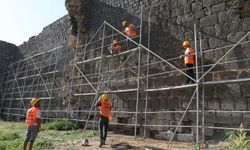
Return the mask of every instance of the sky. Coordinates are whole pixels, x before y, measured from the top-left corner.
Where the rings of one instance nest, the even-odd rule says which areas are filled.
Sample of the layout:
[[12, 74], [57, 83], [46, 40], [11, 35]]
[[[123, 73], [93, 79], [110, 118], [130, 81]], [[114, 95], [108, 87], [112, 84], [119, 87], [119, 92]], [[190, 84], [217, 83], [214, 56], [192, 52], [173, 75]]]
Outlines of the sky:
[[44, 27], [57, 20], [63, 16], [67, 14], [67, 12], [64, 3], [65, 0], [0, 0], [0, 40], [12, 43], [17, 45], [17, 46], [28, 40], [31, 37], [37, 35], [42, 32], [43, 27]]

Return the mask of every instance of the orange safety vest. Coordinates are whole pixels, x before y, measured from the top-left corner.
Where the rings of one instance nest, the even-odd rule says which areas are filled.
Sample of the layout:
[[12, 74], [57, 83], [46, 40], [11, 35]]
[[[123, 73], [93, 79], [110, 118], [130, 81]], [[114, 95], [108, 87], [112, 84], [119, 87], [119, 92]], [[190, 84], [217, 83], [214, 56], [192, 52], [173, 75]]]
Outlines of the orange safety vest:
[[134, 28], [134, 25], [133, 24], [129, 24], [127, 28], [126, 26], [125, 35], [131, 37], [135, 37], [137, 34]]
[[185, 64], [194, 64], [194, 53], [193, 49], [189, 47], [190, 51], [191, 52], [187, 52], [185, 49], [185, 55], [187, 55], [189, 56], [185, 56], [184, 60], [185, 62]]
[[112, 116], [110, 110], [111, 105], [110, 102], [102, 101], [101, 102], [101, 106], [99, 106], [100, 114], [105, 117], [106, 117], [110, 120], [112, 120]]
[[37, 112], [41, 110], [37, 109], [39, 108], [34, 107], [30, 108], [27, 112], [26, 117], [26, 125], [28, 126], [37, 125], [37, 123], [36, 118], [37, 120], [36, 116]]

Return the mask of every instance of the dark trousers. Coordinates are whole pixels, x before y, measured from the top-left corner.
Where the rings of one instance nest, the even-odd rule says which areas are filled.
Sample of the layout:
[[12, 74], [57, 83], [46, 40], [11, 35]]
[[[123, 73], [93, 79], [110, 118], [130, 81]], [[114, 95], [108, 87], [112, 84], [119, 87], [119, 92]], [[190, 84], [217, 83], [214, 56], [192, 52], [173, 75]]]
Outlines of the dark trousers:
[[101, 144], [105, 144], [106, 139], [108, 130], [109, 123], [110, 122], [102, 119], [101, 118], [99, 123], [100, 131], [100, 140]]
[[[187, 68], [186, 73], [188, 75], [194, 79], [195, 79], [194, 75], [193, 68], [194, 65], [192, 64], [186, 64], [186, 70]], [[186, 83], [196, 83], [188, 77], [187, 76]]]

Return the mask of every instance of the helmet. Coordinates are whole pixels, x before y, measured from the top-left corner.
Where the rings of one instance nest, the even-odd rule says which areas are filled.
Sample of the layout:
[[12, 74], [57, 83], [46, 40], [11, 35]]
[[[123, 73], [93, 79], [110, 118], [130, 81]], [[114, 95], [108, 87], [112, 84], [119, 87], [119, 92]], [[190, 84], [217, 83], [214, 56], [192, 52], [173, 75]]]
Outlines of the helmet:
[[108, 95], [106, 94], [102, 94], [101, 97], [102, 102], [103, 101], [107, 101], [108, 97]]
[[40, 100], [36, 98], [32, 98], [31, 103], [32, 106], [35, 106], [39, 101]]
[[114, 44], [118, 44], [118, 40], [116, 39], [114, 40], [113, 41]]
[[129, 23], [125, 20], [122, 22], [122, 26], [125, 27], [127, 23], [128, 24]]
[[188, 41], [184, 41], [183, 44], [183, 48], [185, 46], [189, 47], [190, 46], [190, 42]]

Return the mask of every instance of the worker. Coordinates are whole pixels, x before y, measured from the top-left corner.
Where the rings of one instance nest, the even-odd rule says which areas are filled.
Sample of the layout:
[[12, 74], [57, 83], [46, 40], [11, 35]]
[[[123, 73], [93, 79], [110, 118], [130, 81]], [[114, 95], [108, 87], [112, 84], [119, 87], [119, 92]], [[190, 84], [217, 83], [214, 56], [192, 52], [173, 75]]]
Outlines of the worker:
[[34, 97], [31, 101], [32, 108], [28, 109], [26, 116], [26, 120], [27, 130], [26, 139], [24, 143], [23, 150], [26, 150], [26, 148], [29, 141], [29, 150], [32, 150], [33, 144], [38, 134], [40, 128], [41, 120], [41, 112], [39, 108], [39, 99], [35, 98]]
[[[108, 102], [108, 95], [106, 94], [102, 94], [101, 96], [95, 105], [97, 107], [98, 105], [100, 112], [100, 119], [99, 123], [100, 137], [100, 143], [99, 147], [102, 147], [102, 145], [105, 145], [109, 123], [109, 121], [113, 120], [112, 119], [112, 116], [110, 110], [111, 112], [111, 104], [112, 103]], [[104, 129], [104, 133], [103, 131]]]
[[194, 80], [194, 74], [193, 70], [194, 64], [194, 52], [192, 48], [190, 46], [190, 42], [188, 41], [184, 41], [183, 43], [183, 47], [185, 51], [183, 56], [182, 54], [180, 57], [180, 58], [184, 58], [184, 62], [186, 67], [186, 74], [190, 76], [189, 78], [188, 76], [186, 80], [186, 84], [192, 83], [190, 84], [196, 83], [191, 79], [190, 79], [191, 76]]
[[113, 41], [109, 50], [111, 55], [115, 54], [119, 54], [121, 51], [121, 47], [117, 39], [113, 40]]
[[135, 47], [132, 47], [132, 42], [133, 41], [129, 40], [129, 38], [134, 39], [137, 35], [137, 31], [136, 33], [135, 26], [133, 24], [129, 24], [128, 21], [126, 21], [126, 20], [122, 22], [122, 26], [125, 28], [124, 33], [127, 37], [127, 49], [131, 49]]

